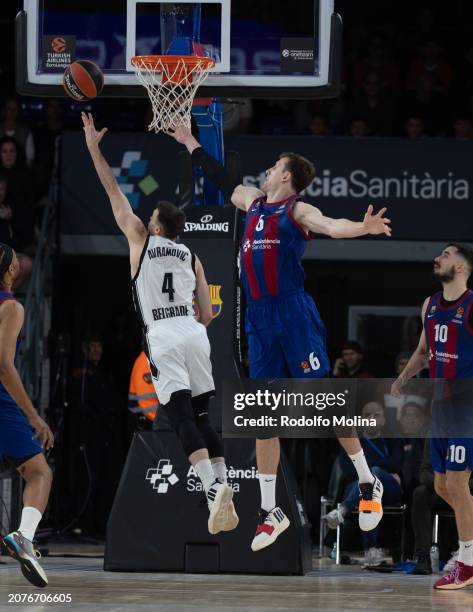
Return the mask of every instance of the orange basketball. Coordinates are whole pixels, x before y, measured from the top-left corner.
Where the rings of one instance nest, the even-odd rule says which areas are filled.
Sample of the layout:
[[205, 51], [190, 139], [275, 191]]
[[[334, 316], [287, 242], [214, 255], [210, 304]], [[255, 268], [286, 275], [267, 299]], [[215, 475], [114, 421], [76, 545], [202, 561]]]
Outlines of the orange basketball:
[[64, 73], [63, 80], [63, 86], [68, 96], [77, 101], [86, 101], [94, 98], [99, 95], [102, 90], [104, 83], [104, 74], [98, 65], [91, 61], [87, 60], [77, 60], [68, 66]]

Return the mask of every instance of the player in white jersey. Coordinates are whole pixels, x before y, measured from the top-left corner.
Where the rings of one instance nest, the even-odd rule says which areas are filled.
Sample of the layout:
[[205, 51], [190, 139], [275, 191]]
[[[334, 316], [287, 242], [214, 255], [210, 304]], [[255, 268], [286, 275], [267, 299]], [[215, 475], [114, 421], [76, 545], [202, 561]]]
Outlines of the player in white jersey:
[[[97, 131], [91, 114], [82, 113], [86, 142], [99, 178], [108, 195], [116, 222], [128, 241], [129, 246], [133, 295], [135, 306], [143, 327], [152, 377], [160, 405], [179, 437], [190, 462], [201, 480], [206, 493], [210, 512], [208, 526], [210, 533], [233, 530], [239, 522], [232, 502], [233, 490], [227, 483], [222, 441], [211, 425], [208, 416], [208, 401], [214, 390], [210, 357], [210, 348], [206, 328], [212, 319], [209, 289], [201, 262], [186, 246], [175, 241], [185, 224], [185, 214], [170, 202], [159, 202], [151, 217], [147, 228], [133, 212], [129, 202], [120, 189], [111, 169], [99, 149], [99, 144], [108, 129]], [[194, 294], [199, 312], [199, 321], [194, 317], [193, 302]]]

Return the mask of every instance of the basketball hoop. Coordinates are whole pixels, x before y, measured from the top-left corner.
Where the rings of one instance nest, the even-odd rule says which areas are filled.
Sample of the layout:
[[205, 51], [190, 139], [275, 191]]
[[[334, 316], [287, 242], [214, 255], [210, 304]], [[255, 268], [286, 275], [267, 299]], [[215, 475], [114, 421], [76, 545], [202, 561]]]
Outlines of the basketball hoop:
[[146, 88], [151, 102], [154, 118], [148, 127], [148, 131], [167, 132], [180, 125], [191, 126], [191, 113], [194, 97], [197, 90], [207, 77], [211, 68], [215, 65], [215, 60], [208, 57], [164, 55], [150, 55], [146, 56], [134, 56], [131, 61], [135, 69], [136, 75], [141, 84]]

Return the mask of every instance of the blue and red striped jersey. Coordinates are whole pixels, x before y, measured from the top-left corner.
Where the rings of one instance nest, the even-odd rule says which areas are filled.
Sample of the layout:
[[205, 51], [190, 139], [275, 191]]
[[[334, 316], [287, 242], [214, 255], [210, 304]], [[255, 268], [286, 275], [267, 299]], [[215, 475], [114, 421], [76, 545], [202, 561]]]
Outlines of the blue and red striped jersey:
[[246, 296], [249, 301], [281, 296], [303, 290], [305, 276], [301, 261], [307, 241], [312, 238], [295, 220], [293, 211], [295, 203], [304, 198], [296, 195], [280, 202], [268, 203], [264, 195], [253, 202], [247, 213], [241, 251], [241, 275]]
[[429, 354], [429, 373], [431, 378], [441, 378], [445, 379], [468, 378], [473, 377], [473, 329], [470, 322], [470, 313], [473, 303], [473, 292], [468, 290], [456, 301], [451, 304], [442, 303], [442, 291], [431, 296], [424, 319], [424, 326]]

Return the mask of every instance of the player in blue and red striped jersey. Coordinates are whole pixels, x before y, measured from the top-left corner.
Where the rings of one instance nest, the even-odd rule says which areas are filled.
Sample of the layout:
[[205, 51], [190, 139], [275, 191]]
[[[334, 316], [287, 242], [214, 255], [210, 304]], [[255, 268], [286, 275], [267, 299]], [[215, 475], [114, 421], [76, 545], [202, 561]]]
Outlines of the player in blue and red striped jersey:
[[[249, 349], [250, 377], [256, 379], [297, 377], [302, 378], [320, 378], [329, 375], [329, 363], [325, 343], [325, 328], [313, 300], [304, 290], [304, 273], [301, 260], [305, 247], [313, 232], [327, 235], [334, 238], [351, 238], [372, 234], [391, 235], [390, 220], [384, 217], [385, 207], [374, 216], [370, 205], [361, 223], [326, 217], [317, 208], [304, 202], [299, 193], [309, 185], [315, 176], [314, 166], [302, 156], [292, 153], [283, 153], [272, 167], [266, 171], [266, 178], [261, 190], [241, 185], [232, 185], [221, 165], [203, 150], [188, 128], [180, 126], [171, 134], [175, 139], [185, 145], [196, 164], [200, 165], [210, 180], [232, 198], [232, 203], [247, 214], [241, 253], [243, 283], [247, 300], [246, 327]], [[251, 547], [254, 552], [270, 545], [289, 525], [289, 520], [276, 503], [276, 476], [279, 463], [280, 447], [278, 438], [256, 440], [256, 450], [261, 496], [260, 520]], [[359, 524], [363, 530], [368, 531], [376, 527], [382, 515], [382, 485], [369, 469], [358, 439], [354, 437], [339, 439], [342, 445], [352, 459], [359, 476], [360, 488]]]
[[54, 440], [51, 430], [38, 414], [26, 392], [14, 363], [20, 340], [24, 316], [23, 306], [16, 300], [12, 293], [12, 286], [19, 274], [19, 263], [15, 253], [7, 244], [0, 244], [0, 461], [16, 468], [26, 483], [23, 492], [23, 507], [20, 524], [17, 530], [3, 537], [3, 543], [12, 557], [19, 561], [23, 575], [35, 586], [43, 587], [48, 584], [47, 578], [37, 559], [32, 542], [36, 529], [48, 502], [52, 479], [52, 473], [43, 454], [43, 449], [48, 450], [53, 446]]
[[[434, 583], [434, 588], [447, 590], [458, 589], [473, 584], [473, 500], [468, 486], [473, 466], [473, 409], [470, 402], [471, 394], [466, 392], [468, 385], [466, 381], [458, 383], [458, 379], [473, 379], [473, 292], [467, 289], [467, 282], [473, 270], [473, 251], [459, 244], [450, 243], [434, 261], [434, 275], [442, 284], [442, 290], [426, 299], [422, 307], [423, 330], [418, 346], [406, 366], [392, 386], [391, 394], [399, 397], [403, 385], [422, 368], [424, 360], [428, 354], [430, 378], [457, 382], [442, 383], [440, 392], [436, 384], [433, 406], [433, 427], [432, 436], [439, 435], [443, 437], [431, 438], [431, 457], [435, 480], [435, 491], [454, 509], [459, 537], [459, 556], [452, 571]], [[420, 559], [418, 563], [425, 563], [427, 559]]]

